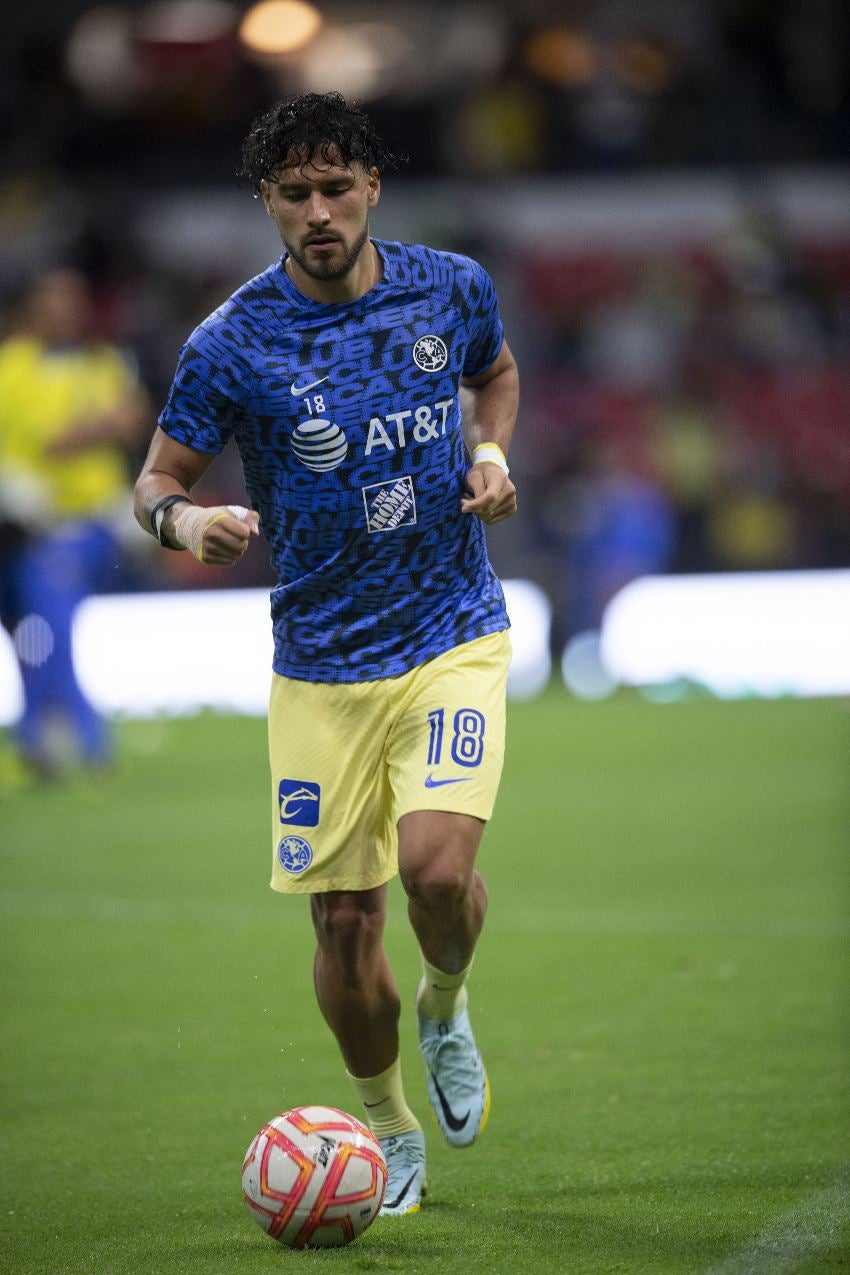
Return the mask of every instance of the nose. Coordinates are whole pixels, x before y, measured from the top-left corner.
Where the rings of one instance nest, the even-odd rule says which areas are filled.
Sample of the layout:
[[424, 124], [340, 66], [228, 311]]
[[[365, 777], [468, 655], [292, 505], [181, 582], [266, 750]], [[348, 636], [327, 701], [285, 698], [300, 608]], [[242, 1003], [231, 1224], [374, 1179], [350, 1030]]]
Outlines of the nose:
[[320, 192], [314, 191], [310, 197], [307, 212], [307, 219], [309, 224], [313, 227], [320, 227], [326, 225], [330, 220], [330, 212], [326, 201]]

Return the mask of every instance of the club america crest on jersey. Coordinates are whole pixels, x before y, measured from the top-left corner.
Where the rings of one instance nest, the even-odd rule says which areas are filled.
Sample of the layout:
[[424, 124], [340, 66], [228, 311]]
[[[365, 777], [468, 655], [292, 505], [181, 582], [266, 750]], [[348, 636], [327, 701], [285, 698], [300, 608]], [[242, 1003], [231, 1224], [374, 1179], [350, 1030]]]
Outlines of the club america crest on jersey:
[[291, 439], [292, 449], [299, 461], [312, 471], [319, 473], [334, 469], [342, 463], [348, 451], [348, 443], [345, 435], [340, 427], [327, 419], [311, 418], [299, 423], [293, 432]]
[[448, 353], [447, 348], [441, 338], [435, 335], [426, 335], [418, 339], [413, 347], [413, 359], [420, 369], [427, 372], [436, 372], [442, 370], [448, 362]]

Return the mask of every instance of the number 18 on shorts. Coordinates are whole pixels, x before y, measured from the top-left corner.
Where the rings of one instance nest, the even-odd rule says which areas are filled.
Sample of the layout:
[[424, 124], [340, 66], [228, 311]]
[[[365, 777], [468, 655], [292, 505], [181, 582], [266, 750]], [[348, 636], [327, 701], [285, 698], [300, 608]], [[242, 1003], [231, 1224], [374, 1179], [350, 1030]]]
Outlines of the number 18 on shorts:
[[465, 643], [401, 675], [377, 682], [329, 683], [308, 682], [274, 675], [270, 701], [269, 732], [273, 806], [273, 889], [295, 893], [374, 888], [397, 873], [397, 822], [404, 814], [423, 809], [445, 810], [489, 820], [496, 797], [504, 758], [505, 690], [510, 654], [509, 633], [502, 631]]

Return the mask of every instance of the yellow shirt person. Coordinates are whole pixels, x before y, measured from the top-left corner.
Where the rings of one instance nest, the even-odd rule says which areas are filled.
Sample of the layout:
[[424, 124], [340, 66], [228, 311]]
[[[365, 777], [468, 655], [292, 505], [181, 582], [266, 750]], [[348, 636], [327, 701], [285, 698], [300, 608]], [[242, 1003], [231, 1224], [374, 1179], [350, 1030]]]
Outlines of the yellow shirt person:
[[66, 450], [68, 433], [77, 430], [81, 422], [97, 421], [120, 410], [136, 390], [136, 381], [121, 354], [108, 345], [48, 346], [35, 336], [24, 335], [7, 340], [0, 348], [0, 470], [7, 499], [14, 507], [16, 490], [30, 502], [30, 512], [38, 521], [90, 516], [107, 513], [126, 490], [128, 477], [124, 451], [113, 442], [103, 442], [71, 451]]
[[120, 551], [110, 524], [128, 492], [127, 450], [140, 436], [147, 401], [128, 363], [115, 347], [91, 339], [91, 299], [87, 282], [77, 271], [54, 268], [34, 279], [20, 312], [18, 330], [0, 345], [0, 600], [3, 622], [12, 633], [21, 676], [25, 711], [13, 730], [18, 753], [35, 774], [54, 774], [65, 767], [68, 756], [99, 767], [109, 762], [111, 750], [109, 729], [78, 685], [73, 659], [72, 622], [79, 603], [111, 579]]

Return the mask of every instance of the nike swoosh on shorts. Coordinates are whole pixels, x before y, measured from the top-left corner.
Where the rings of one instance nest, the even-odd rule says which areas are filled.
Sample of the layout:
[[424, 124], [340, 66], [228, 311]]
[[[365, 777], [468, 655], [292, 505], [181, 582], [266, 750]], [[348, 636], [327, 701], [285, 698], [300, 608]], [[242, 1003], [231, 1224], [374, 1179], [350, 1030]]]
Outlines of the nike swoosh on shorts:
[[471, 777], [463, 777], [444, 779], [434, 779], [430, 773], [424, 781], [425, 788], [434, 788], [469, 781]]

